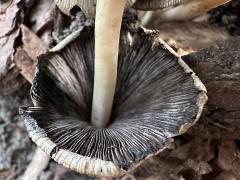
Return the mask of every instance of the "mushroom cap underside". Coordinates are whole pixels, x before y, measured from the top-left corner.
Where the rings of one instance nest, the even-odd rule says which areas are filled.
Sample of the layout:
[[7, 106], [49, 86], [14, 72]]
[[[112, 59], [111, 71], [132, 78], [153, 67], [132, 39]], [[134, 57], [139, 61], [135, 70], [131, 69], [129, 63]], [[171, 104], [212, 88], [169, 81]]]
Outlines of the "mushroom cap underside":
[[20, 108], [20, 113], [24, 120], [28, 131], [33, 141], [56, 161], [78, 172], [94, 176], [120, 176], [148, 157], [160, 151], [169, 145], [172, 137], [182, 134], [198, 120], [207, 99], [205, 87], [192, 71], [158, 36], [156, 32], [147, 33], [142, 29], [135, 31], [129, 31], [122, 27], [118, 67], [118, 77], [110, 125], [106, 128], [100, 129], [93, 127], [90, 123], [94, 68], [94, 30], [85, 28], [77, 39], [73, 41], [61, 50], [57, 52], [50, 52], [44, 55], [40, 56], [36, 74], [31, 91], [34, 107]]
[[[131, 7], [137, 10], [145, 10], [145, 11], [149, 10], [153, 10], [166, 8], [179, 5], [180, 4], [184, 3], [190, 0], [127, 0], [126, 3], [126, 7]], [[88, 18], [93, 18], [95, 17], [95, 13], [97, 0], [55, 0], [55, 2], [62, 12], [68, 15], [70, 15], [70, 12], [73, 7], [76, 6], [80, 7], [81, 9]]]

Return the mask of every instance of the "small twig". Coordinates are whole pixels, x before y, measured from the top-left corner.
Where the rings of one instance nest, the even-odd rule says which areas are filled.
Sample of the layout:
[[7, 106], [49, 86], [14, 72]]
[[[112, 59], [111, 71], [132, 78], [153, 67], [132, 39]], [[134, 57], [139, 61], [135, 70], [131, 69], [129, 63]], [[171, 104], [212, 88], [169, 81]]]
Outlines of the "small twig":
[[83, 29], [83, 27], [81, 27], [81, 28], [77, 30], [68, 36], [59, 43], [49, 51], [54, 52], [61, 50], [63, 48], [72, 41], [78, 37]]
[[37, 149], [34, 156], [32, 161], [31, 162], [28, 166], [23, 176], [22, 180], [38, 180], [38, 178], [41, 173], [48, 165], [50, 158], [46, 153], [41, 150], [42, 149], [37, 148]]

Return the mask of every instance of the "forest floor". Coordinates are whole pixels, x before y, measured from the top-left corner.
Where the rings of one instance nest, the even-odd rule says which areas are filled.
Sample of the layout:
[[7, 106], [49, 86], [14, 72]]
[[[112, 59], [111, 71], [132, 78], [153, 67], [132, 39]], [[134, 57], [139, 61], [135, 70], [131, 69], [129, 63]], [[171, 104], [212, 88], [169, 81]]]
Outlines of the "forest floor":
[[[34, 69], [36, 62], [36, 56], [46, 48], [53, 44], [52, 31], [56, 37], [62, 32], [65, 27], [69, 26], [69, 19], [58, 11], [52, 1], [37, 0], [13, 0], [0, 2], [0, 89], [0, 180], [21, 180], [27, 167], [33, 158], [37, 146], [31, 141], [26, 131], [23, 120], [19, 116], [18, 111], [19, 107], [32, 105], [29, 93], [31, 85], [27, 81], [31, 81], [31, 77], [26, 74], [31, 74]], [[132, 179], [191, 180], [240, 180], [240, 103], [239, 98], [230, 103], [237, 108], [224, 112], [214, 103], [209, 103], [203, 116], [199, 122], [186, 134], [176, 138], [174, 143], [167, 149], [158, 155], [149, 159], [134, 171], [122, 178], [123, 180]], [[240, 2], [235, 0], [227, 5], [216, 8], [202, 18], [204, 20], [192, 22], [176, 22], [164, 24], [156, 24], [151, 27], [159, 30], [163, 39], [166, 41], [182, 55], [187, 55], [220, 43], [224, 48], [224, 42], [228, 39], [236, 39], [238, 50], [238, 57], [240, 57], [240, 41], [238, 38], [240, 35]], [[67, 169], [50, 160], [39, 176], [39, 180], [65, 180], [94, 179], [94, 178], [83, 176], [73, 171]], [[20, 69], [26, 64], [18, 64], [19, 59], [26, 59], [30, 59], [27, 64], [30, 68], [27, 73], [23, 73]], [[32, 50], [28, 43], [39, 42], [41, 39], [41, 45]], [[219, 47], [214, 47], [211, 49], [200, 51], [211, 55], [210, 50], [215, 50]], [[240, 89], [240, 82], [236, 82], [236, 88]], [[215, 101], [210, 92], [210, 102]], [[190, 56], [192, 58], [201, 56], [197, 54]], [[240, 58], [237, 63], [240, 67]], [[18, 26], [23, 23], [26, 26]], [[186, 56], [186, 62], [189, 57]]]

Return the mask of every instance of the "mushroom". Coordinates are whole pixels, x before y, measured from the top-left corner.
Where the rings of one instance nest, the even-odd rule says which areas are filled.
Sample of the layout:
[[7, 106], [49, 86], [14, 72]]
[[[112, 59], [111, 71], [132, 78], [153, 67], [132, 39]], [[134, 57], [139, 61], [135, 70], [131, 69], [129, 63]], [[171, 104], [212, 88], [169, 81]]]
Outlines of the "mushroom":
[[[120, 44], [120, 49], [118, 53], [119, 45], [121, 20], [126, 0], [98, 0], [96, 11], [96, 25], [95, 29], [89, 27], [82, 30], [79, 37], [71, 41], [67, 38], [66, 45], [39, 57], [38, 67], [31, 91], [34, 107], [21, 108], [20, 113], [24, 119], [31, 138], [38, 146], [55, 160], [65, 166], [84, 174], [95, 176], [120, 176], [135, 167], [143, 160], [159, 152], [168, 146], [173, 137], [183, 133], [199, 119], [204, 105], [207, 99], [205, 87], [187, 65], [163, 42], [159, 38], [156, 32], [146, 32], [142, 29], [130, 29], [123, 27]], [[70, 10], [61, 9], [67, 13]]]
[[[63, 13], [69, 16], [71, 15], [71, 10], [76, 6], [78, 6], [88, 18], [93, 19], [95, 18], [95, 11], [96, 5], [97, 0], [70, 0], [72, 1], [66, 0], [54, 0], [56, 4]], [[134, 9], [141, 10], [146, 10], [144, 11], [161, 9], [171, 7], [181, 4], [183, 2], [188, 1], [190, 0], [152, 0], [148, 1], [144, 0], [125, 0], [126, 2], [126, 7], [133, 7]]]
[[[142, 25], [146, 26], [152, 22], [157, 21], [161, 23], [166, 22], [173, 21], [177, 21], [190, 20], [195, 18], [201, 15], [218, 6], [219, 6], [224, 4], [232, 0], [147, 0], [127, 0], [127, 7], [131, 7], [137, 10], [140, 10], [138, 14]], [[65, 0], [54, 0], [58, 6], [65, 14], [69, 15], [72, 8], [76, 5], [80, 7], [88, 18], [95, 18], [95, 12], [96, 0], [86, 0], [88, 1], [80, 0], [75, 0], [71, 1]]]
[[200, 116], [207, 98], [205, 87], [194, 73], [176, 54], [173, 50], [160, 39], [158, 33], [140, 28], [136, 29], [130, 29], [124, 25], [121, 32], [118, 59], [118, 74], [116, 90], [113, 103], [112, 114], [108, 126], [104, 128], [97, 128], [91, 121], [91, 114], [94, 73], [94, 27], [85, 27], [78, 38], [74, 40], [57, 52], [49, 52], [39, 57], [36, 76], [31, 91], [31, 96], [35, 107], [24, 107], [20, 109], [20, 113], [24, 120], [30, 136], [37, 145], [59, 163], [80, 173], [95, 176], [120, 176], [136, 167], [145, 159], [161, 151], [168, 146], [174, 137], [183, 133], [189, 128], [196, 123]]
[[[65, 14], [69, 16], [71, 15], [71, 10], [76, 6], [78, 6], [83, 12], [86, 16], [88, 18], [93, 19], [95, 18], [95, 14], [96, 8], [97, 0], [54, 0], [59, 9]], [[126, 2], [126, 6], [128, 7], [132, 5], [137, 0], [123, 0]]]
[[96, 0], [54, 0], [59, 9], [65, 14], [69, 16], [71, 15], [71, 9], [75, 7], [76, 6], [80, 7], [84, 14], [89, 18], [94, 18], [95, 16], [95, 12]]
[[[212, 9], [231, 1], [232, 0], [179, 0], [178, 3], [174, 4], [174, 6], [168, 6], [168, 8], [160, 9], [156, 11], [150, 11], [148, 12], [142, 17], [141, 22], [144, 27], [152, 22], [156, 21], [160, 23], [168, 22], [173, 21], [179, 21], [190, 20], [195, 18], [207, 12]], [[154, 10], [151, 8], [145, 8], [145, 10]], [[164, 1], [168, 2], [168, 0]]]

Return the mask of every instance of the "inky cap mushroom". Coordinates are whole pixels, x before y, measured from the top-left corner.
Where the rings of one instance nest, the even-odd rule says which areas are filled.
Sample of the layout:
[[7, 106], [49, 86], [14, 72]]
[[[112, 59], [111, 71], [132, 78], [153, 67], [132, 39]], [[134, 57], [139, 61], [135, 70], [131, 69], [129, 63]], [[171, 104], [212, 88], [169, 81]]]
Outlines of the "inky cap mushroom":
[[91, 124], [91, 115], [94, 69], [94, 28], [84, 28], [80, 36], [58, 52], [49, 52], [39, 57], [36, 76], [31, 89], [31, 96], [35, 107], [20, 108], [20, 113], [24, 120], [31, 138], [38, 146], [60, 164], [84, 174], [95, 176], [120, 176], [135, 167], [143, 160], [159, 152], [168, 146], [172, 138], [183, 133], [195, 123], [199, 118], [207, 99], [205, 87], [192, 71], [159, 37], [157, 32], [148, 32], [140, 28], [129, 30], [123, 27], [121, 33], [118, 66], [118, 74], [117, 83], [110, 122], [106, 128], [97, 128]]
[[[76, 6], [78, 6], [88, 18], [93, 18], [94, 20], [96, 8], [96, 4], [97, 0], [54, 0], [56, 4], [63, 13], [67, 15], [70, 15], [71, 9], [75, 7]], [[141, 10], [152, 10], [161, 9], [169, 7], [178, 5], [186, 1], [190, 1], [188, 0], [126, 0], [126, 7], [133, 7], [134, 9]]]

